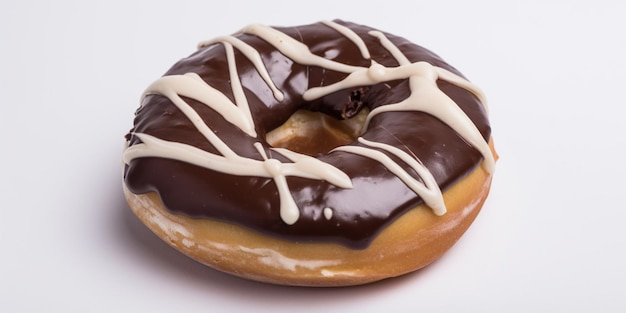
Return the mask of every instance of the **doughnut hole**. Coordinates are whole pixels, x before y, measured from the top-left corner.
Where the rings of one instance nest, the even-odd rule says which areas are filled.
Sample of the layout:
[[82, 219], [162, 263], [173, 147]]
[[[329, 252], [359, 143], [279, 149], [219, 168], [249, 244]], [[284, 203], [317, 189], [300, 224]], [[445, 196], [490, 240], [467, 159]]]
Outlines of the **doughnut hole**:
[[292, 114], [288, 120], [277, 128], [267, 133], [266, 140], [272, 147], [279, 148], [285, 148], [293, 151], [311, 156], [326, 153], [337, 147], [342, 146], [354, 141], [363, 133], [368, 110], [363, 108], [357, 115], [349, 119], [343, 120], [339, 120], [323, 113], [304, 110], [299, 110]]

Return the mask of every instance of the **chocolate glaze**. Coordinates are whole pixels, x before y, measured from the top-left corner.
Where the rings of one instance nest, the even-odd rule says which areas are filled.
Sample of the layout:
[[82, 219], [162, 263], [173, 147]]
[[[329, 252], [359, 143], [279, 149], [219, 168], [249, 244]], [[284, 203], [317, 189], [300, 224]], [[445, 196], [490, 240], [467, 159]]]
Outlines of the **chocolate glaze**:
[[[235, 176], [202, 168], [175, 160], [151, 157], [134, 159], [124, 167], [125, 185], [135, 194], [157, 191], [168, 211], [196, 218], [210, 218], [236, 224], [272, 236], [298, 242], [335, 242], [354, 249], [365, 249], [383, 228], [405, 212], [424, 202], [416, 194], [378, 162], [362, 156], [339, 151], [315, 157], [338, 168], [351, 177], [354, 189], [343, 189], [325, 181], [293, 177], [286, 177], [291, 193], [301, 212], [296, 224], [288, 225], [280, 219], [278, 192], [271, 178]], [[376, 85], [340, 91], [310, 102], [303, 101], [302, 95], [308, 88], [328, 85], [344, 78], [347, 74], [295, 63], [259, 37], [245, 34], [234, 35], [258, 50], [276, 85], [285, 95], [284, 101], [277, 101], [248, 59], [235, 51], [238, 69], [259, 137], [254, 139], [226, 121], [212, 109], [191, 99], [186, 99], [217, 135], [241, 156], [263, 160], [252, 144], [264, 138], [267, 132], [281, 125], [298, 109], [318, 111], [340, 118], [353, 115], [365, 106], [371, 109], [404, 100], [410, 93], [407, 80], [394, 81]], [[388, 112], [374, 117], [362, 138], [394, 146], [415, 155], [430, 171], [443, 191], [482, 163], [483, 157], [447, 125], [431, 115], [420, 112]], [[186, 143], [212, 153], [219, 153], [198, 132], [184, 115], [166, 97], [150, 95], [144, 98], [137, 112], [133, 128], [127, 137], [131, 146], [141, 141], [131, 133], [142, 132], [167, 140]], [[371, 61], [363, 58], [356, 45], [323, 23], [303, 26], [277, 29], [302, 42], [315, 54], [347, 64], [368, 67]], [[202, 48], [174, 65], [165, 75], [197, 73], [210, 85], [232, 98], [224, 46], [218, 43]], [[438, 87], [452, 98], [476, 125], [485, 140], [489, 139], [491, 130], [484, 107], [472, 93], [439, 79]], [[435, 54], [402, 38], [385, 33], [387, 37], [402, 51], [411, 62], [423, 61], [462, 75]], [[357, 33], [367, 44], [373, 60], [386, 66], [398, 66], [397, 62], [377, 39], [367, 34], [372, 28], [336, 20]], [[269, 155], [284, 162], [290, 161], [269, 150], [269, 146], [263, 142]], [[323, 211], [328, 206], [335, 212], [329, 221], [324, 217]], [[420, 179], [409, 166], [391, 156], [412, 175]]]

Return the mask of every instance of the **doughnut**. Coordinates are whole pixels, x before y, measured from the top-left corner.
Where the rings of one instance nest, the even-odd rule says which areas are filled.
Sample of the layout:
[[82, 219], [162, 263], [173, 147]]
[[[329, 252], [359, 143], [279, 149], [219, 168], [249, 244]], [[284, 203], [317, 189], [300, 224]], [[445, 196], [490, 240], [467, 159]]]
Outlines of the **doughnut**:
[[485, 97], [478, 87], [434, 53], [403, 38], [363, 25], [334, 19], [295, 27], [273, 27], [254, 23], [231, 35], [201, 42], [195, 52], [175, 64], [144, 91], [123, 151], [123, 192], [132, 211], [154, 233], [178, 251], [207, 266], [246, 279], [275, 284], [299, 286], [348, 286], [364, 284], [410, 273], [431, 264], [456, 243], [477, 216], [489, 192], [497, 156], [494, 149]]

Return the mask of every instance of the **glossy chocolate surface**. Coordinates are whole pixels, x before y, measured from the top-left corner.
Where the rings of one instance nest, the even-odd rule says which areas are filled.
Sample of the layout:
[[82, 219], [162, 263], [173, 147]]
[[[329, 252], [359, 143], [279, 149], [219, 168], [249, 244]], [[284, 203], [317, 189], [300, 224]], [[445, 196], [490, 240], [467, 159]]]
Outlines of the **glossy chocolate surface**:
[[[135, 194], [157, 191], [168, 210], [196, 218], [210, 218], [236, 224], [272, 236], [298, 242], [334, 242], [356, 249], [364, 249], [385, 226], [408, 210], [422, 203], [422, 199], [396, 176], [375, 160], [346, 152], [338, 151], [327, 154], [318, 154], [317, 158], [340, 169], [350, 177], [354, 186], [350, 189], [338, 187], [325, 181], [287, 176], [288, 187], [301, 212], [298, 221], [290, 226], [280, 219], [278, 191], [271, 178], [239, 176], [214, 171], [171, 159], [150, 157], [134, 159], [125, 166], [124, 175], [126, 186]], [[231, 124], [210, 108], [192, 99], [185, 99], [200, 114], [207, 125], [240, 156], [263, 160], [253, 145], [268, 132], [282, 124], [299, 108], [323, 112], [337, 118], [354, 115], [357, 110], [367, 106], [370, 110], [406, 99], [410, 93], [407, 80], [400, 80], [336, 92], [311, 102], [304, 101], [302, 95], [308, 88], [328, 85], [344, 79], [347, 74], [316, 67], [297, 64], [260, 38], [246, 34], [234, 35], [258, 50], [276, 85], [286, 96], [282, 101], [276, 100], [249, 60], [235, 50], [237, 65], [259, 138], [253, 138]], [[427, 167], [443, 190], [464, 177], [481, 164], [483, 157], [446, 124], [428, 113], [413, 112], [388, 112], [375, 116], [362, 137], [399, 148], [416, 157]], [[144, 98], [137, 112], [133, 128], [127, 137], [131, 146], [141, 141], [131, 133], [141, 132], [171, 141], [186, 143], [212, 153], [219, 152], [202, 137], [185, 116], [164, 96], [150, 95]], [[277, 29], [302, 42], [315, 54], [346, 64], [368, 67], [372, 61], [363, 58], [357, 47], [345, 37], [322, 23], [303, 26]], [[165, 75], [196, 73], [209, 84], [233, 99], [223, 44], [216, 43], [200, 49], [173, 66]], [[486, 141], [491, 131], [484, 107], [472, 93], [439, 79], [437, 84], [472, 120]], [[435, 54], [400, 37], [385, 34], [413, 62], [424, 61], [460, 75], [458, 71], [444, 62]], [[397, 61], [369, 34], [370, 27], [337, 21], [355, 31], [367, 44], [373, 60], [388, 67], [398, 66]], [[408, 172], [420, 179], [409, 166], [391, 156]], [[333, 211], [332, 219], [325, 218], [323, 212], [329, 206]], [[272, 156], [284, 162], [290, 161], [279, 155]]]

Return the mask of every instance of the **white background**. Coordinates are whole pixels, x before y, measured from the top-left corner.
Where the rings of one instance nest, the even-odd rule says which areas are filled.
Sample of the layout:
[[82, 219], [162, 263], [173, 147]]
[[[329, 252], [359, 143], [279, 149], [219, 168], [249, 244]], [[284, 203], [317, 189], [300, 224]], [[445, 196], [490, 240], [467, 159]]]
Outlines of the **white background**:
[[[137, 2], [21, 1], [0, 4], [0, 312], [12, 312], [380, 312], [398, 308], [413, 312], [626, 312], [626, 209], [623, 199], [625, 163], [626, 1], [481, 1], [305, 1], [254, 1], [252, 5], [231, 0], [215, 6], [208, 1]], [[129, 130], [141, 91], [177, 60], [193, 52], [198, 41], [232, 33], [251, 22], [289, 26], [338, 17], [396, 33], [437, 52], [487, 92], [497, 149], [501, 155], [490, 198], [475, 223], [454, 248], [431, 267], [401, 278], [355, 288], [325, 289], [282, 287], [249, 282], [210, 270], [175, 252], [150, 233], [130, 212], [121, 194], [121, 154], [124, 134]]]

